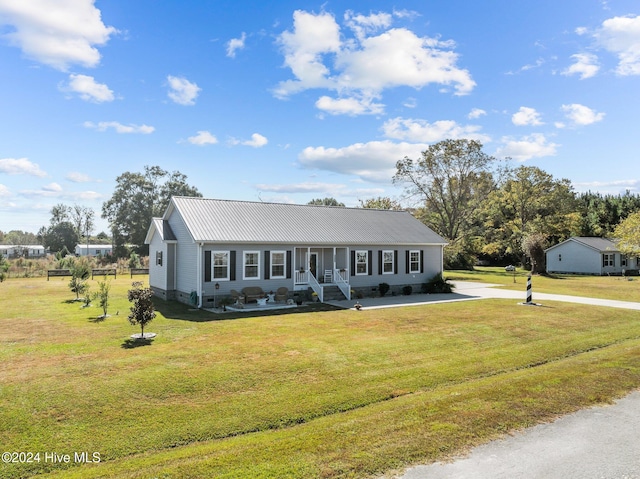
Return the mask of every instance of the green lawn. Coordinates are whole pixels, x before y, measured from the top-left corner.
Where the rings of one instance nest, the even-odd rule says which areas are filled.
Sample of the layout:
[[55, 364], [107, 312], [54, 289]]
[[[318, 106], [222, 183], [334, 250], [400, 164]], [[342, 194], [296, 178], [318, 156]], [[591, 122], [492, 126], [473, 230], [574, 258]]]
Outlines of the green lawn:
[[[41, 452], [40, 463], [0, 465], [0, 477], [150, 477], [173, 478], [218, 477], [374, 477], [411, 464], [441, 459], [513, 429], [531, 425], [592, 404], [608, 401], [640, 386], [640, 312], [548, 302], [541, 308], [522, 308], [509, 301], [491, 300], [365, 311], [318, 311], [255, 317], [218, 316], [172, 303], [158, 303], [160, 314], [145, 330], [158, 333], [157, 339], [140, 347], [127, 339], [137, 330], [126, 322], [128, 277], [112, 281], [113, 316], [102, 322], [94, 320], [101, 312], [95, 307], [82, 309], [65, 286], [69, 280], [13, 279], [0, 284], [0, 415], [3, 451]], [[73, 464], [73, 454], [82, 451], [101, 454], [98, 465]], [[43, 461], [45, 451], [72, 455], [70, 465]]]
[[[534, 275], [532, 279], [533, 293], [538, 292], [579, 296], [588, 296], [598, 298], [640, 302], [640, 277], [569, 275], [555, 274], [551, 276]], [[504, 268], [496, 267], [476, 267], [475, 271], [464, 271], [460, 270], [446, 271], [444, 276], [451, 280], [459, 280], [478, 281], [499, 284], [501, 288], [525, 291], [529, 272], [518, 268], [515, 274], [515, 283], [513, 272], [505, 272]]]

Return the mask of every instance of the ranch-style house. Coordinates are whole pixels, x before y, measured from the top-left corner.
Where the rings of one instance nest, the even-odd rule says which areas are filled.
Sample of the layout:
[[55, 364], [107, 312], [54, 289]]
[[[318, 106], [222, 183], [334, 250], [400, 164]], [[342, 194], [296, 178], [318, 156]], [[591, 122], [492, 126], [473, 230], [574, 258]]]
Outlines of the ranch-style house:
[[370, 295], [383, 282], [389, 284], [393, 293], [408, 285], [418, 292], [423, 283], [443, 271], [443, 251], [446, 241], [406, 211], [398, 211], [210, 199], [186, 197], [173, 197], [163, 216], [152, 220], [145, 242], [150, 248], [149, 282], [156, 295], [165, 299], [173, 299], [199, 307], [212, 307], [216, 298], [236, 295], [243, 290], [273, 292], [286, 291], [289, 297], [297, 291], [308, 291], [310, 287], [321, 302], [330, 289], [342, 299], [351, 299], [352, 290]]

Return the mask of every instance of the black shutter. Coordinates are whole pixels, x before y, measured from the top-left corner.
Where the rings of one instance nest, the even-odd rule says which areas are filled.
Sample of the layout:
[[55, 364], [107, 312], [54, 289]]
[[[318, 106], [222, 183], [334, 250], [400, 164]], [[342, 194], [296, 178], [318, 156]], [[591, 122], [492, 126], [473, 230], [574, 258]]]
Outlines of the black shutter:
[[235, 281], [236, 279], [236, 251], [230, 251], [230, 273], [229, 278], [230, 276], [230, 281]]
[[424, 273], [424, 252], [422, 249], [420, 252], [420, 272], [423, 273]]
[[291, 279], [292, 277], [292, 262], [291, 264], [292, 256], [292, 252], [291, 250], [287, 250], [286, 255], [286, 275], [287, 279]]
[[351, 276], [355, 276], [356, 272], [356, 254], [355, 250], [353, 250], [349, 253], [351, 253], [351, 258], [350, 265], [351, 263], [350, 274]]
[[372, 275], [372, 250], [368, 250], [368, 275]]
[[398, 274], [398, 259], [399, 255], [398, 254], [398, 250], [394, 250], [394, 274]]
[[265, 255], [264, 266], [264, 279], [270, 279], [270, 251], [265, 251], [264, 253]]
[[406, 274], [408, 274], [411, 272], [410, 267], [410, 252], [408, 249], [406, 252]]
[[204, 270], [205, 268], [204, 275], [204, 281], [207, 282], [211, 282], [212, 278], [211, 252], [212, 251], [205, 251], [204, 254]]
[[383, 274], [383, 253], [380, 249], [378, 252], [378, 274], [381, 275]]

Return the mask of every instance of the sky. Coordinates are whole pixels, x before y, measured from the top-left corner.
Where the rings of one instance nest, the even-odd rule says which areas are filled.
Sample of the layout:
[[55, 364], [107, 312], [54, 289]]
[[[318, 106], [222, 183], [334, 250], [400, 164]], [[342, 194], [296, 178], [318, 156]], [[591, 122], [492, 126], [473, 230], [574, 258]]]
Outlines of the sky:
[[466, 0], [328, 1], [320, 3], [306, 1], [190, 0], [178, 1], [136, 0], [0, 0], [0, 230], [36, 231], [49, 223], [51, 207], [59, 203], [92, 207], [96, 213], [96, 233], [109, 230], [101, 214], [101, 205], [111, 197], [119, 175], [157, 165], [168, 171], [180, 171], [206, 198], [303, 203], [315, 198], [333, 197], [351, 207], [368, 198], [388, 196], [412, 207], [401, 186], [391, 183], [397, 161], [406, 157], [417, 159], [429, 145], [445, 139], [469, 138], [481, 141], [485, 152], [499, 160], [510, 158], [513, 166], [537, 166], [559, 179], [568, 178], [577, 192], [640, 193], [640, 121], [640, 3], [636, 0]]

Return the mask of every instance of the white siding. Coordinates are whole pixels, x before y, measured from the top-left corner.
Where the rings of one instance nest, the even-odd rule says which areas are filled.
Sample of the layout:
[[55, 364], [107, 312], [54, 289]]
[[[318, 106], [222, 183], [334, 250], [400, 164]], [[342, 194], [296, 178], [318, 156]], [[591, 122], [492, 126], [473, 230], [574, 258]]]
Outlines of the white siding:
[[[595, 274], [596, 275], [602, 274], [602, 257], [600, 252], [574, 241], [568, 241], [548, 251], [547, 254], [547, 271], [561, 273]], [[620, 265], [619, 255], [616, 255], [616, 264]]]
[[[169, 289], [167, 285], [168, 271], [168, 264], [167, 245], [161, 240], [160, 235], [156, 232], [153, 236], [152, 240], [149, 246], [149, 285], [153, 288], [157, 288], [165, 291]], [[156, 264], [156, 256], [158, 252], [162, 252], [162, 265]]]
[[176, 282], [175, 289], [188, 295], [193, 291], [197, 291], [197, 269], [203, 263], [197, 258], [198, 246], [194, 242], [178, 212], [174, 210], [168, 220], [170, 226], [178, 242], [176, 245], [176, 259], [175, 263], [176, 273]]

